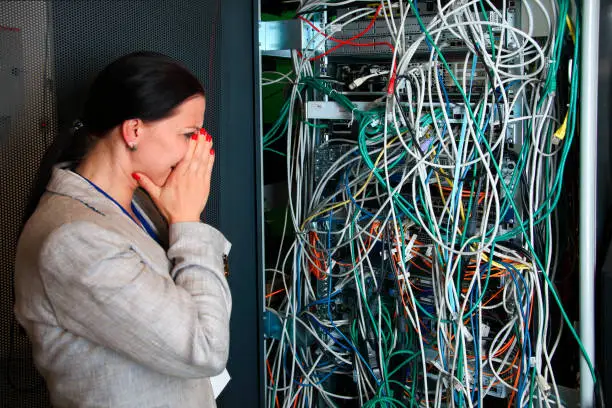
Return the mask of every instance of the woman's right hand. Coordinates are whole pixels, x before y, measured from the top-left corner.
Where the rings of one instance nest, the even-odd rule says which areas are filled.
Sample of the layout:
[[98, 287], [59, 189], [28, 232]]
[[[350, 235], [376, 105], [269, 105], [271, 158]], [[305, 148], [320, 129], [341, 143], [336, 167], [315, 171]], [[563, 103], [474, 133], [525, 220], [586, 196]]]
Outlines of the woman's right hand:
[[148, 192], [155, 204], [169, 224], [184, 222], [199, 222], [201, 214], [205, 208], [210, 192], [210, 186], [215, 154], [212, 145], [212, 137], [206, 132], [195, 133], [190, 142], [187, 154], [171, 173], [163, 186], [159, 186], [152, 182], [146, 175], [139, 173], [133, 175], [143, 189]]

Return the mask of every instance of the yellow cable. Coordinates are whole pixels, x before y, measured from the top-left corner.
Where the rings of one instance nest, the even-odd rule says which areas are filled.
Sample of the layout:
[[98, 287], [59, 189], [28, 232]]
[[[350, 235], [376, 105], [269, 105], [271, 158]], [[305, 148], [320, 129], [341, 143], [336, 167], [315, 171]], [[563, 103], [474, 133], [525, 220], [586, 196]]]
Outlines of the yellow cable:
[[[567, 129], [568, 113], [570, 112], [567, 112], [564, 118], [564, 120], [560, 127], [554, 132], [554, 136], [556, 139], [552, 141], [556, 144], [563, 140], [566, 134]], [[575, 44], [576, 39], [575, 30], [569, 15], [566, 15], [566, 23], [568, 27], [569, 33], [572, 40]]]
[[[380, 153], [375, 163], [373, 168], [364, 184], [360, 189], [354, 196], [355, 199], [364, 192], [372, 178], [374, 174], [374, 170], [378, 167], [379, 162], [383, 156], [385, 150], [390, 146], [397, 140], [398, 140], [399, 136], [396, 136], [390, 141], [388, 143]], [[319, 212], [312, 215], [304, 220], [301, 226], [301, 230], [304, 230], [305, 225], [313, 219], [321, 215], [340, 207], [345, 205], [351, 202], [351, 199], [335, 204]]]
[[[440, 193], [444, 205], [446, 208], [446, 202], [439, 177], [437, 173], [435, 171]], [[444, 176], [444, 178], [449, 185], [450, 188], [453, 188], [454, 185], [451, 179], [445, 175], [445, 174], [444, 168], [439, 170]], [[463, 201], [461, 198], [460, 203], [460, 207], [459, 207], [461, 219], [465, 222], [465, 215], [464, 210]], [[452, 214], [450, 213], [450, 209], [446, 209], [448, 213], [452, 220]], [[459, 192], [460, 196], [463, 192]], [[461, 232], [461, 229], [459, 228], [459, 232]]]
[[[462, 191], [459, 191], [460, 197], [461, 198], [460, 203], [460, 207], [459, 207], [461, 219], [465, 222], [465, 218], [463, 202]], [[445, 178], [450, 188], [454, 188], [454, 184], [451, 179], [446, 176], [445, 177]]]
[[558, 141], [562, 141], [564, 138], [566, 134], [567, 127], [568, 113], [567, 111], [563, 122], [559, 128], [554, 132], [554, 136]]
[[573, 42], [575, 43], [576, 41], [575, 31], [569, 15], [566, 15], [566, 23], [568, 27], [569, 32]]
[[[450, 209], [446, 207], [446, 202], [440, 179], [438, 175], [438, 172], [435, 172], [436, 177], [440, 194], [445, 209], [452, 221], [453, 216], [450, 212]], [[462, 220], [465, 220], [465, 217], [463, 209], [463, 203], [461, 199], [460, 214]], [[444, 177], [449, 184], [452, 189], [453, 184], [451, 180], [447, 177]], [[442, 169], [441, 172], [443, 172]]]
[[[522, 264], [513, 263], [513, 266], [518, 270], [529, 270], [530, 268], [529, 266]], [[506, 269], [506, 267], [499, 263], [493, 260], [491, 263], [495, 266], [501, 269]], [[489, 258], [483, 252], [482, 257], [485, 262], [489, 262]]]

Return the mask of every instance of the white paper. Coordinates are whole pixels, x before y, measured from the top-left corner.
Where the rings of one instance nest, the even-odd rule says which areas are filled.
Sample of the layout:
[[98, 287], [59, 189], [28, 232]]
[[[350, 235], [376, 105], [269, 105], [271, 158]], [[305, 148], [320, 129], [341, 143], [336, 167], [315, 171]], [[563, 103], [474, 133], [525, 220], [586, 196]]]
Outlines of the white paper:
[[213, 391], [214, 397], [216, 399], [227, 385], [231, 378], [226, 368], [222, 373], [214, 377], [211, 377], [210, 379]]

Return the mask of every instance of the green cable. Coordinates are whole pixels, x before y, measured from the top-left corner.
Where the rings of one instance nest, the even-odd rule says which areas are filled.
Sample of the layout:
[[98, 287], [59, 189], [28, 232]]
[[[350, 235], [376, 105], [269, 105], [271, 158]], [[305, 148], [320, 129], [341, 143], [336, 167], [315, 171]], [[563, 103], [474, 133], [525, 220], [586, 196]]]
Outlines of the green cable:
[[[567, 158], [567, 153], [569, 149], [568, 145], [570, 145], [573, 138], [574, 123], [572, 120], [571, 124], [571, 128], [570, 135], [569, 139], [564, 147], [564, 153], [561, 161], [561, 165], [557, 173], [557, 177], [555, 178], [555, 182], [551, 190], [551, 194], [557, 193], [556, 198], [555, 196], [554, 201], [551, 206], [550, 201], [544, 202], [538, 210], [537, 215], [540, 211], [546, 211], [544, 215], [540, 218], [540, 222], [546, 219], [552, 212], [556, 206], [558, 202], [561, 190], [559, 181], [560, 179], [559, 175], [562, 174], [562, 170], [565, 163], [565, 159]], [[514, 192], [518, 185], [518, 183], [514, 184], [515, 183], [509, 183], [512, 187], [512, 192], [513, 194], [509, 194], [508, 188], [502, 180], [502, 186], [504, 187], [506, 194], [506, 198], [503, 202], [509, 202], [509, 204], [505, 204], [506, 209], [508, 205], [512, 207], [515, 211], [520, 220], [520, 214], [516, 210], [516, 205], [513, 200]], [[545, 275], [547, 282], [552, 289], [554, 295], [560, 308], [563, 313], [567, 322], [567, 317], [559, 300], [554, 287], [547, 276]], [[385, 185], [384, 180], [380, 180], [378, 176], [378, 169], [373, 169], [373, 163], [367, 163], [374, 172], [377, 177], [381, 183]], [[526, 236], [525, 226], [522, 221], [519, 220], [520, 231]], [[581, 346], [582, 351], [586, 358], [588, 363], [588, 355], [586, 355], [579, 339], [576, 335], [572, 329], [574, 335]], [[402, 208], [403, 204], [401, 200], [396, 202], [395, 197], [391, 204], [394, 205], [398, 204]], [[527, 239], [531, 250], [535, 256], [535, 251], [531, 242]], [[536, 260], [539, 267], [543, 270], [540, 260], [536, 256]], [[485, 142], [487, 149], [493, 158], [490, 146]], [[499, 174], [500, 170], [495, 161], [494, 160], [494, 164]], [[490, 267], [493, 257], [491, 255], [489, 262], [489, 270], [490, 272]], [[407, 209], [407, 208], [403, 208], [404, 212], [407, 214], [411, 213]], [[545, 260], [549, 258], [550, 254], [546, 253]], [[572, 90], [574, 90], [574, 82], [578, 81], [572, 81]], [[574, 111], [571, 119], [576, 116]], [[546, 235], [550, 238], [550, 232]], [[593, 372], [592, 367], [589, 363], [592, 373]], [[415, 383], [417, 381], [413, 381], [413, 388]], [[575, 64], [577, 64], [577, 59], [575, 59]], [[472, 116], [473, 116], [473, 112], [469, 112]], [[523, 165], [526, 164], [523, 160], [522, 162]], [[493, 41], [491, 46], [495, 47], [494, 46]], [[572, 96], [576, 93], [573, 91]], [[467, 110], [471, 110], [469, 107], [469, 105]], [[522, 149], [522, 151], [526, 151], [526, 149]], [[516, 228], [517, 234], [519, 231]], [[363, 158], [367, 157], [365, 154]], [[488, 282], [488, 275], [487, 277], [487, 284]], [[369, 309], [368, 305], [365, 306]], [[452, 72], [450, 72], [450, 73], [452, 77]], [[499, 237], [498, 240], [502, 240]], [[572, 327], [570, 324], [570, 330]], [[457, 79], [453, 78], [455, 81]], [[362, 123], [366, 122], [364, 120]], [[481, 297], [480, 301], [483, 299]], [[565, 24], [561, 24], [562, 26]], [[403, 239], [402, 244], [403, 246]], [[547, 135], [550, 136], [550, 134]], [[473, 194], [473, 188], [472, 191]], [[490, 30], [490, 25], [489, 28]]]
[[329, 126], [326, 124], [314, 124], [307, 121], [304, 121], [304, 123], [310, 127], [318, 129], [327, 129]]
[[269, 151], [273, 153], [275, 153], [281, 156], [286, 157], [286, 154], [270, 148], [266, 147], [264, 147], [263, 151]]
[[[492, 55], [493, 59], [496, 59], [496, 53], [495, 42], [492, 30], [491, 25], [487, 25], [489, 37], [491, 42], [492, 51]], [[480, 0], [479, 3], [484, 20], [485, 21], [489, 20], [488, 19], [485, 8], [484, 9], [484, 4], [482, 0]]]
[[530, 389], [529, 402], [529, 408], [531, 408], [533, 405], [533, 397], [535, 390], [536, 387], [534, 386], [535, 380], [535, 369], [532, 368], [531, 371]]
[[[540, 260], [535, 253], [533, 246], [527, 235], [520, 215], [513, 200], [509, 200], [519, 221], [519, 225], [525, 237], [530, 250], [533, 254], [535, 260], [552, 292], [556, 302], [568, 326], [579, 346], [582, 354], [589, 367], [594, 382], [596, 382], [596, 375], [591, 360], [565, 311], [555, 288], [547, 274], [543, 272], [544, 270]], [[466, 97], [453, 73], [441, 52], [431, 37], [423, 23], [417, 10], [415, 8], [415, 15], [424, 33], [429, 40], [439, 56], [465, 101]], [[491, 157], [492, 163], [498, 173], [502, 173], [495, 159], [490, 146], [483, 136], [484, 144]], [[507, 185], [502, 177], [500, 183], [508, 197], [510, 197]], [[466, 103], [466, 110], [474, 122], [476, 122], [470, 105]], [[576, 26], [576, 45], [579, 44], [579, 19], [577, 19]], [[575, 45], [575, 55], [579, 46]], [[412, 0], [408, 0], [412, 7], [413, 5]], [[576, 82], [573, 77], [572, 85]], [[576, 58], [573, 64], [577, 64]], [[560, 17], [565, 18], [565, 14]], [[562, 25], [566, 24], [562, 20]], [[482, 132], [477, 128], [480, 134]]]
[[[377, 336], [381, 335], [380, 334], [375, 321], [374, 317], [370, 308], [367, 302], [367, 294], [363, 290], [363, 286], [361, 282], [359, 277], [356, 266], [353, 270], [355, 278], [356, 284], [359, 288], [361, 295], [362, 300], [370, 318], [373, 327]], [[357, 264], [355, 257], [355, 252], [353, 243], [355, 219], [357, 212], [355, 212], [352, 218], [349, 231], [350, 244], [349, 242], [351, 258], [353, 265]]]

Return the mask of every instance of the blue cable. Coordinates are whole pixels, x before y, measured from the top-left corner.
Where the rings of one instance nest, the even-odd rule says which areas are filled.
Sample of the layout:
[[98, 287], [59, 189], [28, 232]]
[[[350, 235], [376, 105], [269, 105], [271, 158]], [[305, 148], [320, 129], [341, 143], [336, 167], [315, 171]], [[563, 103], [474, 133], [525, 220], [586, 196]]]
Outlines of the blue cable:
[[[525, 312], [521, 306], [519, 309], [524, 321], [527, 321], [527, 316], [526, 314], [530, 307], [528, 286], [523, 277], [516, 269], [513, 265], [502, 262], [499, 263], [509, 271], [515, 285], [520, 292], [520, 288], [515, 275], [519, 277], [524, 288], [524, 293], [526, 301]], [[525, 340], [522, 345], [523, 360], [525, 360], [524, 365], [529, 371], [529, 360], [532, 355], [530, 336], [527, 328], [525, 325], [524, 337], [525, 335]], [[528, 387], [529, 380], [528, 375], [524, 377], [521, 373], [521, 379], [518, 389], [518, 397], [520, 402], [521, 396], [525, 392], [524, 388]], [[524, 349], [527, 348], [528, 352]]]
[[[332, 335], [332, 333], [322, 324], [317, 320], [313, 320], [321, 330], [343, 349], [347, 351], [351, 351], [352, 349], [348, 346], [340, 342], [340, 340]], [[309, 319], [314, 319], [312, 316], [308, 315]]]
[[381, 216], [377, 217], [357, 204], [357, 203], [353, 195], [349, 186], [348, 169], [344, 172], [343, 180], [344, 179], [345, 190], [347, 194], [347, 195], [351, 201], [359, 210], [367, 215], [371, 218], [383, 219], [382, 218]]
[[[304, 307], [304, 309], [309, 309], [310, 307], [322, 304], [328, 303], [329, 301], [328, 297], [324, 299], [320, 299], [312, 302]], [[342, 293], [342, 289], [341, 289], [332, 293], [331, 296], [332, 298], [336, 296], [341, 293]]]
[[[355, 345], [348, 339], [346, 337], [336, 325], [335, 325], [331, 311], [331, 298], [332, 278], [332, 274], [328, 272], [328, 304], [327, 309], [328, 313], [328, 317], [332, 326], [341, 337], [346, 341], [368, 369], [370, 373], [376, 382], [378, 387], [381, 384], [372, 369], [368, 363], [363, 357], [360, 352], [356, 349]], [[331, 272], [331, 228], [331, 218], [334, 211], [330, 211], [330, 216], [329, 231], [327, 235], [327, 242], [328, 264]], [[335, 200], [331, 201], [334, 202]]]
[[314, 383], [305, 383], [298, 381], [294, 379], [293, 382], [299, 386], [304, 387], [310, 387], [321, 384], [337, 371], [337, 367], [335, 367], [332, 371], [323, 376], [321, 379]]

